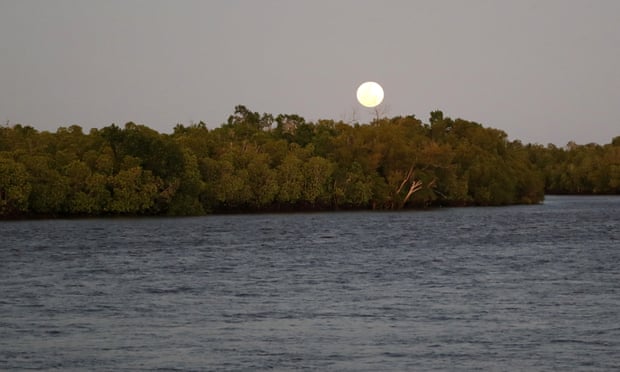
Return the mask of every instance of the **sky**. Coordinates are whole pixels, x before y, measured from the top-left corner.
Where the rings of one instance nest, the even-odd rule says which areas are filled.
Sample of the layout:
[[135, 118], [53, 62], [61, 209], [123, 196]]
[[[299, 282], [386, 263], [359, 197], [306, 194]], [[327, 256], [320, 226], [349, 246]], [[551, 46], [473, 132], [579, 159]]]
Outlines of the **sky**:
[[606, 144], [620, 134], [620, 1], [616, 0], [372, 0], [212, 0], [0, 0], [0, 125], [22, 124], [49, 131], [76, 124], [87, 130], [132, 121], [169, 134], [177, 123], [187, 125], [203, 121], [211, 128], [220, 127], [238, 104], [261, 113], [302, 115], [307, 120], [329, 119], [369, 123], [375, 114], [357, 103], [355, 93], [358, 85], [368, 80], [382, 84], [386, 94], [381, 109], [385, 116], [413, 115], [427, 123], [431, 111], [442, 110], [445, 116], [461, 118], [505, 131], [510, 139], [530, 143], [565, 145], [569, 142]]

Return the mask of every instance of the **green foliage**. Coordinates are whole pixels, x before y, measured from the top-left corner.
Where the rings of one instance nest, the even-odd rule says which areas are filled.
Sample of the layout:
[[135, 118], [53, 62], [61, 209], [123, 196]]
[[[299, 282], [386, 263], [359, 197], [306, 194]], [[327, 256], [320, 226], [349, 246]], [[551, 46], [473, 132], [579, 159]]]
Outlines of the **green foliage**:
[[21, 159], [29, 174], [29, 182], [32, 189], [29, 201], [29, 210], [37, 214], [54, 215], [64, 213], [66, 210], [65, 202], [69, 191], [69, 184], [67, 178], [63, 177], [55, 165], [53, 159], [48, 155], [34, 155], [30, 156], [26, 156]]
[[0, 216], [11, 216], [26, 212], [28, 209], [28, 202], [31, 191], [31, 187], [28, 181], [28, 175], [24, 165], [16, 162], [12, 159], [0, 156]]
[[280, 165], [276, 168], [277, 178], [277, 182], [279, 186], [279, 190], [275, 200], [283, 204], [295, 204], [301, 199], [304, 185], [304, 175], [302, 169], [303, 162], [293, 153], [286, 156]]
[[163, 215], [200, 215], [213, 212], [308, 209], [327, 210], [346, 208], [388, 209], [437, 206], [528, 204], [541, 202], [545, 193], [597, 193], [620, 194], [620, 136], [607, 145], [569, 143], [565, 148], [508, 142], [506, 133], [471, 121], [449, 118], [440, 111], [431, 112], [428, 125], [413, 116], [376, 119], [367, 125], [322, 120], [312, 123], [295, 114], [276, 115], [260, 114], [240, 105], [222, 126], [211, 130], [202, 122], [188, 126], [178, 124], [171, 135], [161, 134], [145, 126], [129, 122], [122, 128], [114, 124], [85, 134], [80, 126], [61, 127], [55, 133], [39, 132], [30, 126], [0, 127], [0, 217], [38, 216]]
[[202, 205], [200, 201], [200, 196], [205, 188], [205, 184], [201, 178], [197, 158], [190, 150], [185, 149], [183, 153], [183, 171], [178, 182], [178, 188], [172, 197], [170, 204], [169, 214], [174, 215], [201, 215], [205, 213]]
[[109, 185], [111, 189], [111, 198], [107, 206], [107, 211], [117, 214], [142, 214], [149, 211], [155, 204], [155, 199], [158, 193], [158, 181], [149, 170], [145, 171], [140, 167], [134, 167], [127, 170], [121, 171], [109, 180]]
[[316, 156], [312, 156], [309, 160], [302, 164], [302, 173], [304, 176], [302, 192], [302, 199], [306, 202], [314, 206], [317, 205], [325, 205], [329, 202], [330, 196], [328, 192], [335, 166], [332, 162], [322, 157]]
[[620, 147], [617, 142], [619, 137], [615, 137], [610, 144], [602, 145], [594, 144], [578, 145], [570, 141], [565, 148], [558, 148], [552, 144], [545, 147], [538, 145], [528, 145], [529, 157], [531, 161], [540, 173], [544, 175], [544, 189], [546, 193], [567, 194], [620, 194]]

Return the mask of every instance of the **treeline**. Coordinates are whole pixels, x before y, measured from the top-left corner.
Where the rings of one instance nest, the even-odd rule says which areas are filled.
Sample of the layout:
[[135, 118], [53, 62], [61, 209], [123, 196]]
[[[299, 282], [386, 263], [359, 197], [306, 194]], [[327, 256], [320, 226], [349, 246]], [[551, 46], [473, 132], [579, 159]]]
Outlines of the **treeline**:
[[551, 144], [544, 147], [540, 145], [528, 145], [527, 148], [531, 161], [544, 176], [545, 180], [545, 192], [551, 194], [620, 194], [620, 136], [616, 136], [610, 144], [602, 145], [592, 143], [584, 145], [578, 145], [570, 141], [565, 148], [559, 148]]
[[211, 130], [203, 123], [175, 126], [173, 134], [161, 134], [145, 126], [129, 122], [122, 127], [112, 125], [86, 133], [76, 125], [50, 132], [40, 132], [29, 126], [17, 125], [0, 127], [0, 217], [138, 215], [197, 215], [220, 212], [361, 209], [395, 209], [432, 206], [497, 205], [541, 202], [545, 192], [582, 193], [620, 193], [620, 136], [610, 146], [586, 145], [560, 149], [552, 146], [524, 145], [518, 141], [508, 141], [506, 133], [470, 121], [445, 117], [441, 111], [432, 112], [428, 124], [412, 116], [376, 119], [368, 125], [350, 124], [328, 120], [309, 122], [297, 115], [263, 115], [238, 105], [225, 124]]

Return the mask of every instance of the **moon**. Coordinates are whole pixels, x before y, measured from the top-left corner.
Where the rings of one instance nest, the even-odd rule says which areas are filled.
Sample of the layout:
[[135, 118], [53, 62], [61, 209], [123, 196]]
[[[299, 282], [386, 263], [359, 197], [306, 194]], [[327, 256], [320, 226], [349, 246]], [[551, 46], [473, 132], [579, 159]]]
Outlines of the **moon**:
[[366, 107], [370, 108], [378, 106], [383, 100], [384, 96], [384, 92], [382, 87], [378, 83], [371, 81], [362, 83], [357, 90], [357, 99], [360, 104]]

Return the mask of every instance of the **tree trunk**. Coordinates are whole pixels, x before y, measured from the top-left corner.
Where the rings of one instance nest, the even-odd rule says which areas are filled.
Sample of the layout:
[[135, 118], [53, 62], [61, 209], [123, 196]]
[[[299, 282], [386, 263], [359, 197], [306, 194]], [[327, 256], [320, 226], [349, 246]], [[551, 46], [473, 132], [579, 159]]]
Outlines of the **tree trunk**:
[[423, 184], [422, 181], [418, 181], [420, 180], [412, 182], [411, 186], [407, 194], [404, 199], [403, 198], [401, 209], [406, 204], [409, 199], [413, 194], [421, 189]]

